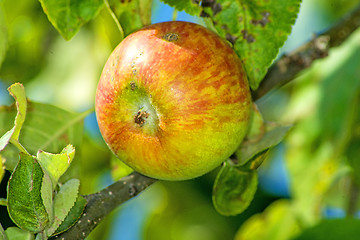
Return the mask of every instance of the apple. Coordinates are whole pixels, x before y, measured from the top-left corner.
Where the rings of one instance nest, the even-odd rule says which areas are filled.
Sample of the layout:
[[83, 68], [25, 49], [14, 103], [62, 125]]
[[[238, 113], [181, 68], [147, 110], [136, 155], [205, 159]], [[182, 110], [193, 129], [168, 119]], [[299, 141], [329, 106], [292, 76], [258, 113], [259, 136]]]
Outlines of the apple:
[[240, 60], [228, 43], [211, 31], [200, 25], [188, 22], [173, 21], [153, 24], [129, 35], [115, 48], [105, 65], [98, 84], [95, 103], [96, 115], [100, 131], [108, 146], [119, 159], [139, 173], [153, 178], [165, 180], [182, 180], [194, 178], [204, 174], [217, 167], [237, 150], [247, 131], [252, 103], [248, 81]]

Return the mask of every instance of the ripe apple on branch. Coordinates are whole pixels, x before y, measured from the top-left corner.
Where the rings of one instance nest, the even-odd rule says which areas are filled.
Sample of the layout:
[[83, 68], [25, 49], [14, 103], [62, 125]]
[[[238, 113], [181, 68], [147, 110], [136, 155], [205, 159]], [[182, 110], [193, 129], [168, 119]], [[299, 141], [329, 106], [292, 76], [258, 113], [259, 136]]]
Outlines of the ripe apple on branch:
[[248, 129], [252, 103], [248, 81], [240, 59], [231, 47], [221, 37], [201, 26], [193, 23], [179, 22], [166, 22], [150, 25], [130, 35], [119, 44], [110, 56], [104, 68], [98, 85], [95, 104], [98, 123], [103, 138], [115, 155], [132, 168], [140, 173], [153, 178], [167, 180], [182, 180], [197, 177], [211, 171], [232, 155], [240, 145]]

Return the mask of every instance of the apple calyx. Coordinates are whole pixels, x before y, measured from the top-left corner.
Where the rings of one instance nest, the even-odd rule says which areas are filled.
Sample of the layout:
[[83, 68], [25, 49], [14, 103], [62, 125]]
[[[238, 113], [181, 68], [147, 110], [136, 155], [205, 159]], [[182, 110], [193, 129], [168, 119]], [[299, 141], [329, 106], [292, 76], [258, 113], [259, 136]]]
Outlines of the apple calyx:
[[130, 115], [128, 115], [128, 120], [132, 121], [134, 125], [134, 128], [142, 132], [151, 136], [154, 136], [159, 128], [159, 116], [158, 112], [152, 103], [151, 94], [148, 93], [146, 89], [135, 80], [133, 80], [129, 83], [129, 87], [125, 91], [123, 96], [125, 101], [129, 104], [131, 111]]
[[136, 124], [140, 127], [142, 127], [145, 122], [145, 118], [146, 119], [148, 118], [150, 114], [149, 113], [145, 111], [139, 110], [135, 116], [134, 119], [135, 124]]

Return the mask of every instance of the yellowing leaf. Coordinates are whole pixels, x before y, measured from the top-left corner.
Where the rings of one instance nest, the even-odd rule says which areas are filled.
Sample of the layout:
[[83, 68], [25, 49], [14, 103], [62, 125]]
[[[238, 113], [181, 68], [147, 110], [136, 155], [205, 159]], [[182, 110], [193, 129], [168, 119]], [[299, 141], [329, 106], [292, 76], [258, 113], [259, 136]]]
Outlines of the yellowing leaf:
[[300, 229], [297, 223], [296, 217], [292, 210], [292, 207], [288, 201], [284, 200], [280, 200], [273, 203], [262, 213], [254, 215], [247, 220], [241, 227], [238, 231], [235, 237], [235, 240], [276, 240], [285, 240], [292, 239], [300, 230]]
[[75, 153], [75, 148], [71, 145], [69, 145], [63, 149], [60, 154], [55, 154], [42, 151], [37, 152], [37, 156], [38, 160], [41, 165], [47, 172], [50, 176], [52, 180], [54, 186], [56, 185], [59, 179], [66, 171], [69, 167], [74, 157]]

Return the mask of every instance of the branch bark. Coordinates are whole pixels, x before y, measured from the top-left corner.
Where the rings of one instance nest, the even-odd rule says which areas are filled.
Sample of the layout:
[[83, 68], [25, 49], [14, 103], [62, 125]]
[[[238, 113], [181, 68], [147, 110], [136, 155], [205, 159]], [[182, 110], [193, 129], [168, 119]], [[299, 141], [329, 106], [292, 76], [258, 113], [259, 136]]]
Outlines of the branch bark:
[[53, 239], [70, 240], [74, 239], [75, 240], [85, 239], [96, 226], [113, 210], [121, 204], [137, 195], [157, 180], [143, 176], [137, 173], [133, 173], [130, 175], [123, 178], [97, 193], [83, 196], [87, 201], [87, 204], [82, 215], [75, 225], [67, 231], [52, 238]]
[[256, 100], [260, 98], [274, 88], [278, 88], [293, 80], [303, 70], [311, 66], [314, 61], [328, 56], [329, 49], [338, 46], [346, 40], [360, 25], [360, 5], [358, 5], [356, 9], [345, 17], [335, 25], [323, 33], [315, 36], [312, 40], [300, 47], [290, 54], [284, 55], [276, 62], [271, 67], [257, 90], [253, 92], [253, 99]]
[[[360, 26], [360, 4], [356, 9], [337, 24], [322, 34], [316, 36], [310, 41], [288, 55], [282, 56], [269, 70], [267, 74], [257, 90], [253, 92], [253, 97], [254, 101], [260, 98], [272, 89], [277, 88], [289, 82], [295, 78], [299, 72], [309, 67], [315, 60], [326, 57], [330, 48], [338, 46], [348, 38], [352, 32]], [[102, 219], [118, 206], [141, 192], [157, 180], [140, 175], [139, 173], [134, 173], [120, 180], [99, 192], [84, 196], [88, 202], [83, 214], [75, 225], [67, 231], [52, 238], [55, 239], [75, 239], [73, 240], [83, 239], [88, 236], [93, 229], [97, 226]]]

